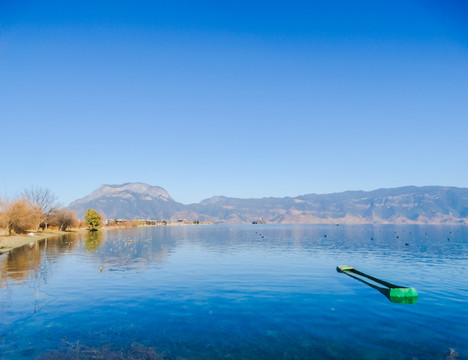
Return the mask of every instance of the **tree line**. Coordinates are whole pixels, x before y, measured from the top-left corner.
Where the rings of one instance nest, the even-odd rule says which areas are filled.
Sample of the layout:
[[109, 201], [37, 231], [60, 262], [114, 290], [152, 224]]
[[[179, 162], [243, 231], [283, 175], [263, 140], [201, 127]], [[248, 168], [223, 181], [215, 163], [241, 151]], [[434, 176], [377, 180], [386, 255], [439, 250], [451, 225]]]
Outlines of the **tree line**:
[[20, 234], [30, 230], [46, 229], [50, 227], [57, 228], [63, 232], [72, 227], [77, 227], [80, 223], [74, 212], [61, 206], [56, 202], [57, 198], [50, 190], [38, 187], [34, 187], [29, 189], [25, 189], [17, 199], [0, 199], [0, 228], [7, 230], [8, 234]]

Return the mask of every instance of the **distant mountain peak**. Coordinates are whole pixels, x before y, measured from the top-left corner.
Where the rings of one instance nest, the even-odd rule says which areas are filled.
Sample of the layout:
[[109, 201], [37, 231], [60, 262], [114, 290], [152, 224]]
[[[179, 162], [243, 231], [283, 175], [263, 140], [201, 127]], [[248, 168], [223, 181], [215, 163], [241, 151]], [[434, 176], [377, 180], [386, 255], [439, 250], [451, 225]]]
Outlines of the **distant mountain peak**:
[[214, 196], [209, 198], [208, 198], [201, 201], [200, 204], [204, 205], [213, 204], [217, 204], [223, 202], [228, 199], [227, 197], [223, 196]]
[[134, 194], [145, 200], [154, 200], [156, 199], [164, 201], [173, 201], [173, 200], [165, 189], [161, 187], [138, 182], [133, 183], [126, 183], [118, 185], [112, 185], [104, 184], [88, 195], [71, 203], [70, 207], [104, 198], [114, 197], [115, 198], [124, 198], [126, 199], [135, 197]]
[[138, 194], [146, 195], [153, 198], [159, 198], [163, 200], [173, 200], [169, 195], [167, 191], [163, 188], [158, 186], [152, 186], [145, 183], [136, 182], [134, 183], [126, 183], [119, 185], [109, 185], [105, 184], [100, 186], [97, 190], [90, 195], [96, 193], [96, 195], [110, 195], [114, 196], [121, 192], [130, 192]]

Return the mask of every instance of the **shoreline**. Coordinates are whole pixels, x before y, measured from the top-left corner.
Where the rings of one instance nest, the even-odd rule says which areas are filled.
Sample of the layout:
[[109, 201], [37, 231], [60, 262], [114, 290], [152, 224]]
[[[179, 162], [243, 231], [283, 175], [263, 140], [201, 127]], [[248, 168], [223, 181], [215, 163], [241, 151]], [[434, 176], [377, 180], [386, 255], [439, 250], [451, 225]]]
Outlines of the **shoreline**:
[[[14, 249], [49, 238], [59, 236], [71, 234], [76, 234], [89, 231], [89, 228], [76, 228], [66, 231], [52, 230], [48, 230], [37, 232], [30, 232], [29, 234], [13, 235], [0, 235], [0, 255], [7, 253]], [[154, 226], [156, 225], [130, 226], [125, 226], [113, 225], [111, 226], [103, 226], [99, 228], [99, 231], [107, 231], [140, 227], [145, 227]], [[182, 226], [193, 225], [191, 224], [170, 224], [164, 226]]]
[[37, 242], [48, 238], [60, 236], [70, 234], [76, 234], [85, 231], [89, 231], [86, 229], [73, 229], [68, 231], [50, 230], [34, 233], [34, 235], [25, 234], [17, 235], [0, 235], [0, 255], [7, 253], [14, 249], [21, 247], [28, 244]]
[[[0, 255], [7, 253], [14, 249], [49, 238], [59, 236], [70, 234], [76, 234], [89, 231], [89, 228], [76, 228], [66, 231], [52, 230], [48, 230], [37, 232], [30, 232], [29, 234], [13, 235], [0, 235]], [[139, 225], [135, 226], [117, 225], [113, 225], [111, 226], [103, 226], [99, 228], [99, 231], [107, 231], [140, 227], [157, 226], [155, 225]], [[193, 224], [168, 224], [167, 226], [184, 226], [191, 225]]]

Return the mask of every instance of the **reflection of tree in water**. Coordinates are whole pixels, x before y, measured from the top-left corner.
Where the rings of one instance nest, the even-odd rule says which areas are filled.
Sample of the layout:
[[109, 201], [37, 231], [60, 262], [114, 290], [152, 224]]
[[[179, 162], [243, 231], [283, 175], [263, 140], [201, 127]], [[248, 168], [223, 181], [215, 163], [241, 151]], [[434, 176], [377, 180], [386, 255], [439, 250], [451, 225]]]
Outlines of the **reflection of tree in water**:
[[[154, 234], [143, 229], [132, 229], [110, 232], [102, 231], [88, 232], [84, 234], [71, 234], [47, 239], [15, 249], [6, 254], [0, 256], [0, 287], [11, 285], [19, 281], [29, 279], [35, 282], [45, 282], [49, 276], [56, 259], [68, 253], [76, 251], [79, 244], [83, 244], [86, 251], [90, 256], [94, 257], [99, 266], [103, 266], [106, 269], [123, 270], [144, 268], [153, 263], [160, 264], [165, 262], [170, 252], [176, 245], [172, 238], [166, 236], [153, 238]], [[8, 281], [13, 281], [9, 285]]]
[[45, 239], [13, 250], [6, 254], [0, 257], [0, 287], [4, 287], [8, 280], [18, 281], [27, 279], [33, 275], [34, 279], [46, 280], [50, 269], [50, 263], [47, 259], [57, 258], [63, 254], [69, 252], [75, 248], [77, 244], [76, 237], [71, 234], [53, 238]]
[[79, 239], [76, 234], [68, 234], [57, 238], [49, 239], [44, 243], [47, 256], [51, 258], [57, 257], [65, 253], [69, 253], [77, 247], [79, 242]]
[[109, 232], [104, 232], [102, 245], [96, 253], [96, 260], [104, 269], [117, 270], [125, 270], [146, 268], [150, 264], [160, 264], [165, 262], [171, 251], [176, 245], [173, 239], [164, 237], [160, 238], [145, 229], [137, 229], [125, 230], [126, 229]]
[[8, 260], [6, 255], [0, 255], [0, 288], [4, 287], [5, 286], [4, 283], [6, 282], [7, 278], [7, 268]]
[[4, 255], [5, 259], [3, 262], [2, 271], [0, 277], [2, 285], [9, 280], [13, 280], [15, 282], [26, 279], [31, 272], [37, 272], [40, 267], [42, 255], [37, 243], [30, 245], [26, 245], [20, 248], [12, 250], [8, 254]]
[[95, 252], [101, 245], [102, 239], [103, 241], [103, 236], [102, 232], [98, 231], [90, 231], [86, 234], [85, 243], [85, 249], [89, 252]]

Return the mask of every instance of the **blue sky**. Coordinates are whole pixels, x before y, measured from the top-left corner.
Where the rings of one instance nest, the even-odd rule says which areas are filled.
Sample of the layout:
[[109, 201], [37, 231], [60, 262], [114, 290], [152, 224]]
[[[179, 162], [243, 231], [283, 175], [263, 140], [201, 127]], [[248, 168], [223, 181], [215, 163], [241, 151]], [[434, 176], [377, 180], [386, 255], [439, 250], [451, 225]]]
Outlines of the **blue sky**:
[[50, 188], [64, 205], [86, 195], [100, 185], [138, 181], [164, 187], [178, 202], [191, 203], [215, 195], [239, 197], [290, 196], [409, 185], [442, 185], [468, 187], [468, 3], [461, 1], [290, 1], [286, 2], [264, 1], [5, 1], [0, 1], [0, 196], [12, 196], [30, 186]]

